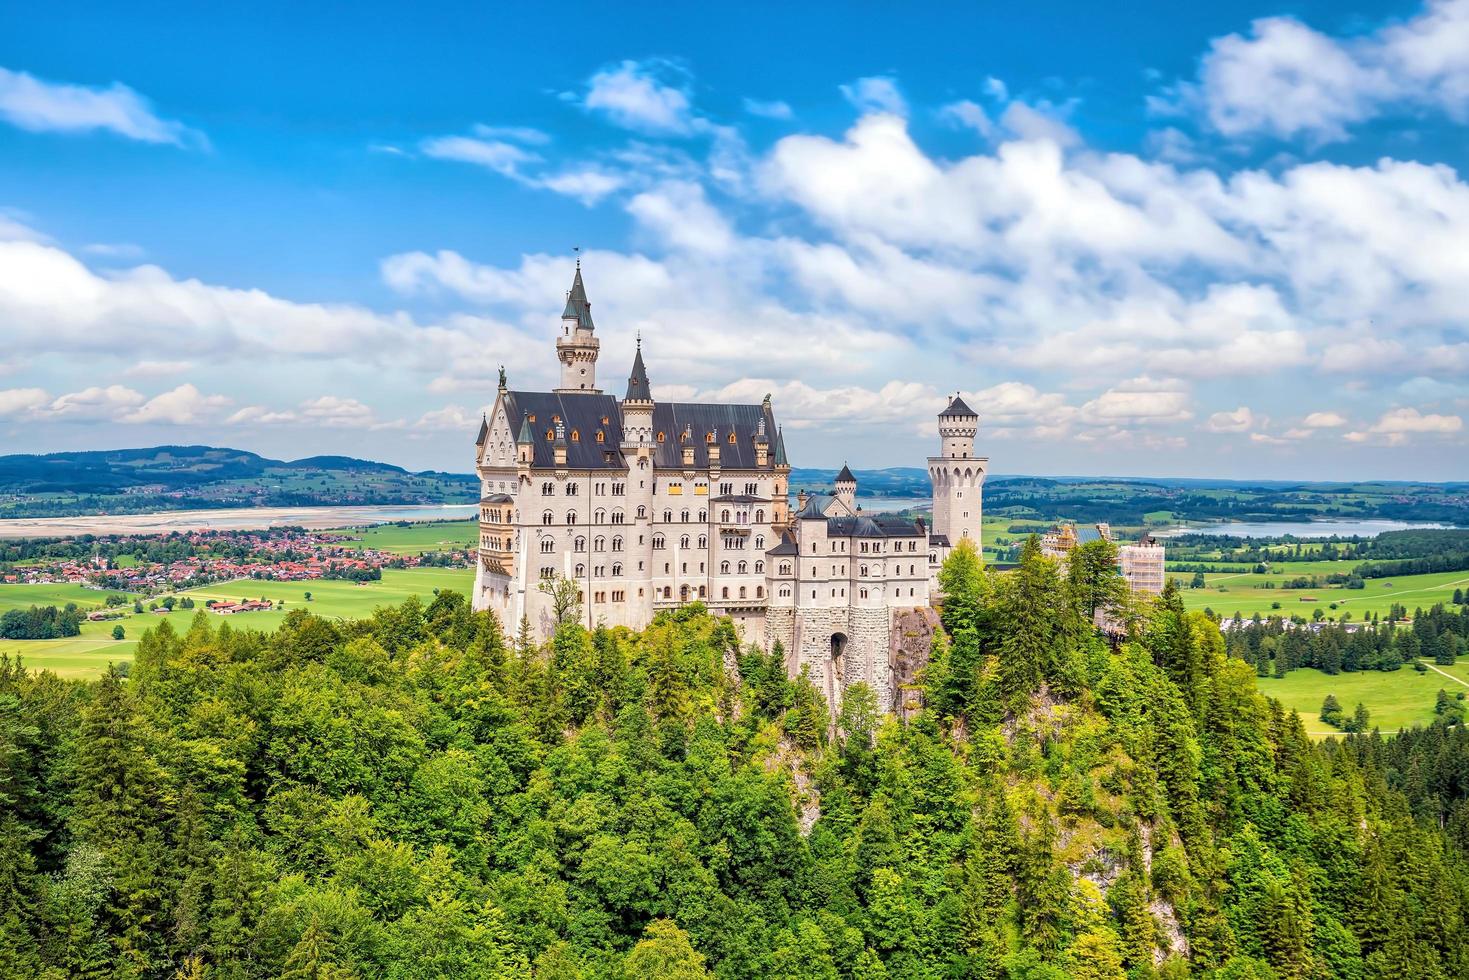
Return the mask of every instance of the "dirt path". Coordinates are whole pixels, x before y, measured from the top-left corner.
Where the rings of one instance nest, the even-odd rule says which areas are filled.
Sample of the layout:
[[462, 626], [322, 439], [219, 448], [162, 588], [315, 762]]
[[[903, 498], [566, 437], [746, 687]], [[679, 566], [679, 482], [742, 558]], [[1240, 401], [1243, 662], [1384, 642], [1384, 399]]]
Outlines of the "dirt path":
[[1392, 593], [1384, 595], [1380, 594], [1375, 596], [1358, 596], [1335, 600], [1338, 605], [1346, 604], [1358, 598], [1388, 599], [1395, 600], [1399, 597], [1422, 592], [1433, 591], [1469, 583], [1469, 577], [1438, 585]]
[[1429, 669], [1444, 676], [1465, 687], [1469, 687], [1469, 683], [1449, 673], [1442, 670], [1438, 667], [1426, 661], [1420, 661]]

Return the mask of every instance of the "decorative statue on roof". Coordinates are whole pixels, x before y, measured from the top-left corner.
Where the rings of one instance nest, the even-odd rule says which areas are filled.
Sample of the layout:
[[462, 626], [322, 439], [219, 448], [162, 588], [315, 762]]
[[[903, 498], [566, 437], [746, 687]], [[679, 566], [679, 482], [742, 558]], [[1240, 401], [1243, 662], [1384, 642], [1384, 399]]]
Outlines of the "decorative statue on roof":
[[503, 391], [507, 389], [507, 377], [504, 365], [503, 364], [499, 366], [499, 375], [498, 388]]

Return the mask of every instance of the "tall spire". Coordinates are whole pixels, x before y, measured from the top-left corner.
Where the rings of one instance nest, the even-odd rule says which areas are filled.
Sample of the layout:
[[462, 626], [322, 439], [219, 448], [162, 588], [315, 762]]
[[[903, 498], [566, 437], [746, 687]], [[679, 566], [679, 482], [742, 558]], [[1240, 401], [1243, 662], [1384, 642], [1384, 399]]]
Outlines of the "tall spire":
[[639, 335], [635, 357], [629, 380], [625, 400], [630, 401], [651, 401], [650, 385], [641, 352], [641, 343]]
[[774, 450], [774, 463], [778, 466], [787, 466], [789, 465], [783, 438], [783, 427], [779, 427], [777, 433]]
[[579, 259], [578, 258], [571, 290], [567, 293], [567, 301], [562, 320], [577, 320], [579, 328], [590, 331], [594, 329], [590, 311], [590, 305], [582, 278]]
[[476, 441], [476, 447], [483, 447], [487, 441], [488, 433], [487, 415], [482, 415], [482, 423]]
[[525, 413], [520, 431], [517, 440], [517, 445], [534, 445], [534, 438], [529, 419], [529, 414]]

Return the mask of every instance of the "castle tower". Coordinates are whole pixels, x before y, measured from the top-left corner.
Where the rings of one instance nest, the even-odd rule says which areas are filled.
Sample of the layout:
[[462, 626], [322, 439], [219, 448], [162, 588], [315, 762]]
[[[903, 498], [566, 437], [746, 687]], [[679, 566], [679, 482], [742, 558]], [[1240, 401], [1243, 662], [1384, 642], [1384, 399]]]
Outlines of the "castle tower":
[[928, 468], [933, 490], [934, 534], [945, 537], [951, 546], [966, 538], [971, 539], [977, 549], [981, 544], [982, 486], [989, 459], [974, 456], [974, 443], [979, 423], [978, 415], [956, 394], [946, 409], [938, 417], [942, 454], [928, 459]]
[[775, 474], [772, 491], [774, 522], [781, 526], [789, 525], [791, 518], [788, 491], [789, 476], [791, 469], [783, 438], [783, 428], [777, 428], [773, 454], [773, 467]]
[[654, 404], [651, 394], [649, 380], [641, 353], [641, 341], [639, 337], [634, 361], [628, 382], [625, 397], [621, 404], [624, 444], [629, 448], [652, 442], [652, 419]]
[[596, 386], [595, 372], [600, 343], [594, 334], [594, 327], [578, 260], [573, 282], [562, 317], [563, 333], [556, 341], [557, 356], [562, 365], [561, 385], [554, 390], [558, 393], [601, 393]]
[[857, 485], [856, 479], [845, 462], [843, 467], [837, 476], [835, 482], [836, 497], [845, 504], [849, 511], [855, 513], [856, 509], [855, 496]]

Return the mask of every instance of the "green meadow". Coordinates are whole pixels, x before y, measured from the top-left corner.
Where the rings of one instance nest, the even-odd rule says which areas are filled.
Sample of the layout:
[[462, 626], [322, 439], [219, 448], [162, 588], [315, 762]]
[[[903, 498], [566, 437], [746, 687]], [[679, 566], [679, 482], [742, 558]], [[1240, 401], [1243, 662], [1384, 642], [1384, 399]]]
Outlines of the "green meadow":
[[[1205, 574], [1205, 589], [1183, 589], [1185, 606], [1190, 609], [1210, 609], [1227, 619], [1239, 611], [1246, 619], [1258, 613], [1262, 616], [1297, 614], [1312, 619], [1314, 609], [1321, 608], [1326, 616], [1339, 620], [1348, 612], [1355, 621], [1374, 614], [1385, 616], [1394, 602], [1406, 607], [1410, 616], [1415, 608], [1451, 602], [1454, 589], [1469, 589], [1469, 570], [1366, 580], [1364, 589], [1348, 589], [1341, 585], [1299, 589], [1281, 588], [1288, 581], [1298, 575], [1326, 575], [1328, 566], [1333, 571], [1348, 571], [1353, 562], [1308, 562], [1281, 566], [1285, 571], [1257, 574], [1249, 571]], [[1187, 585], [1193, 573], [1171, 572], [1170, 576]]]
[[[397, 604], [413, 594], [429, 600], [436, 589], [454, 589], [469, 595], [473, 581], [473, 569], [422, 568], [418, 569], [384, 569], [382, 581], [359, 584], [344, 581], [278, 582], [249, 579], [211, 585], [175, 594], [192, 596], [201, 610], [206, 600], [272, 599], [278, 607], [270, 611], [213, 617], [234, 627], [266, 631], [274, 630], [292, 608], [304, 607], [319, 615], [337, 618], [356, 618], [369, 615], [378, 606]], [[126, 619], [82, 624], [79, 637], [50, 640], [0, 640], [0, 653], [21, 656], [29, 669], [50, 669], [63, 676], [94, 676], [104, 671], [110, 662], [129, 662], [141, 633], [166, 618], [183, 630], [194, 613], [183, 609], [167, 615], [150, 612], [134, 615], [128, 605]], [[71, 585], [0, 585], [0, 614], [11, 608], [76, 602], [83, 612], [100, 607], [107, 593]], [[127, 637], [120, 641], [111, 639], [112, 629], [122, 624]], [[304, 599], [307, 591], [313, 596], [309, 603]]]
[[1314, 669], [1303, 668], [1290, 671], [1284, 678], [1258, 678], [1257, 683], [1260, 691], [1298, 713], [1308, 733], [1319, 737], [1342, 734], [1318, 718], [1326, 695], [1335, 695], [1349, 716], [1359, 702], [1369, 710], [1371, 725], [1387, 734], [1412, 725], [1427, 725], [1433, 721], [1437, 692], [1442, 689], [1454, 694], [1469, 690], [1469, 663], [1461, 662], [1452, 667], [1440, 668], [1444, 673], [1431, 670], [1421, 673], [1410, 667], [1388, 672], [1364, 671], [1328, 675]]
[[395, 554], [413, 555], [436, 551], [448, 551], [470, 547], [476, 540], [478, 523], [474, 520], [463, 520], [403, 525], [388, 524], [369, 527], [335, 529], [324, 533], [336, 535], [349, 539], [346, 544], [384, 551]]

